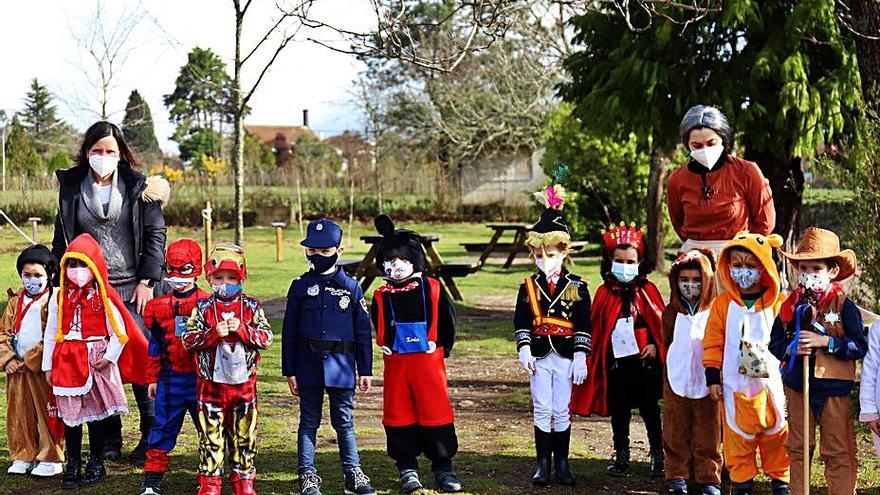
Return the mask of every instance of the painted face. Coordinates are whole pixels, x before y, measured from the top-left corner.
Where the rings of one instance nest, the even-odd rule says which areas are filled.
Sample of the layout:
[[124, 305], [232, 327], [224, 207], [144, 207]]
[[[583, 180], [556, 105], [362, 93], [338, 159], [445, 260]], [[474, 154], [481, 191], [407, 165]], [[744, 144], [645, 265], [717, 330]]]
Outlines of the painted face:
[[413, 275], [414, 271], [414, 266], [410, 261], [398, 258], [394, 258], [383, 261], [383, 269], [385, 278], [395, 281], [403, 281]]

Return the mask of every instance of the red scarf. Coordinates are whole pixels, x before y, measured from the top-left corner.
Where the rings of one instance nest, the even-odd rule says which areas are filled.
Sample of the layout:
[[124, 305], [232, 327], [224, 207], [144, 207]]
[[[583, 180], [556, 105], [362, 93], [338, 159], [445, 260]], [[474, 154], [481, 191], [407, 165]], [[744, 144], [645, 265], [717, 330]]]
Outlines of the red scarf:
[[[20, 292], [17, 306], [16, 314], [12, 330], [12, 335], [17, 335], [20, 331], [20, 329], [24, 315], [29, 310], [33, 303], [42, 297], [49, 291], [49, 286], [40, 293], [32, 297], [23, 290]], [[26, 296], [32, 299], [25, 305], [23, 304], [23, 303]]]
[[[803, 287], [799, 286], [796, 290], [792, 292], [780, 308], [779, 317], [783, 324], [788, 324], [793, 319], [796, 307], [806, 292]], [[819, 299], [818, 306], [819, 309], [824, 308], [842, 292], [842, 288], [839, 283], [833, 282]]]
[[[622, 300], [620, 292], [622, 288], [614, 282], [607, 282], [599, 287], [592, 303], [591, 322], [593, 346], [592, 353], [587, 358], [589, 373], [587, 380], [584, 384], [573, 387], [571, 409], [574, 414], [586, 416], [592, 414], [608, 417], [607, 386], [607, 376], [611, 336], [617, 321], [621, 316]], [[665, 362], [666, 350], [662, 343], [662, 313], [664, 309], [664, 302], [656, 286], [649, 281], [633, 286], [633, 303], [638, 312], [644, 319], [651, 337], [657, 345], [661, 362]]]

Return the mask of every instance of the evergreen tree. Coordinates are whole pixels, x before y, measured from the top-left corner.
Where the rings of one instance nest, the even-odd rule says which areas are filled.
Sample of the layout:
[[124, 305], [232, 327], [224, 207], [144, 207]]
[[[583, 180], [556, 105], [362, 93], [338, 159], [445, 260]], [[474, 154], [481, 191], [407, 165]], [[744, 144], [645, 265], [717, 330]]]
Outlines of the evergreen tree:
[[53, 96], [44, 85], [40, 84], [36, 77], [31, 82], [30, 89], [26, 95], [24, 103], [25, 108], [20, 114], [22, 123], [28, 127], [28, 132], [38, 153], [45, 158], [49, 153], [53, 143], [52, 135], [60, 121], [56, 115], [56, 107], [52, 104]]
[[25, 128], [16, 115], [9, 126], [9, 131], [6, 144], [7, 166], [7, 172], [21, 176], [35, 176], [43, 171], [43, 160], [37, 152]]
[[126, 112], [122, 124], [122, 129], [129, 144], [136, 153], [143, 166], [147, 169], [162, 161], [162, 154], [155, 133], [154, 126], [149, 106], [137, 90], [133, 90], [126, 106]]

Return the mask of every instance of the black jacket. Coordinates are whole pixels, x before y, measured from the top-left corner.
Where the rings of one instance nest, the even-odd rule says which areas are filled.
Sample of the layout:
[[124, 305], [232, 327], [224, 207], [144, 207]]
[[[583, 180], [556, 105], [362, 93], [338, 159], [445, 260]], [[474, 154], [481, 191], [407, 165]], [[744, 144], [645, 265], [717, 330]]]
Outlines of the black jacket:
[[[144, 200], [142, 194], [147, 185], [145, 176], [125, 165], [120, 165], [117, 171], [126, 188], [126, 195], [122, 200], [132, 205], [132, 232], [137, 259], [137, 275], [139, 280], [148, 279], [156, 282], [162, 279], [164, 271], [164, 254], [166, 238], [166, 228], [160, 202], [149, 202]], [[76, 223], [77, 210], [80, 206], [81, 184], [91, 169], [87, 167], [77, 166], [69, 169], [56, 171], [56, 175], [60, 184], [58, 212], [56, 216], [52, 250], [53, 254], [60, 260], [66, 250], [68, 243], [83, 232]]]
[[[574, 352], [591, 353], [591, 303], [588, 285], [578, 276], [564, 270], [552, 295], [545, 275], [539, 272], [529, 276], [535, 281], [538, 291], [539, 302], [542, 315], [564, 319], [573, 322], [573, 335], [568, 336], [552, 335], [535, 335], [534, 317], [530, 306], [525, 282], [521, 284], [517, 298], [514, 316], [514, 331], [518, 350], [526, 345], [531, 346], [531, 353], [536, 358], [543, 358], [554, 351], [563, 358], [572, 359]], [[577, 287], [578, 301], [568, 300], [563, 294], [570, 285]]]

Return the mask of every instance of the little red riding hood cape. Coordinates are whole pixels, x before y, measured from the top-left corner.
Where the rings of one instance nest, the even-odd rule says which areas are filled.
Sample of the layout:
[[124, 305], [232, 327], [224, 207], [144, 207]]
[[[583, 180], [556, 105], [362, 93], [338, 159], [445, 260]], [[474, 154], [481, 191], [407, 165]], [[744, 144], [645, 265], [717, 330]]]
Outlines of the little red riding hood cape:
[[[123, 382], [144, 385], [148, 383], [147, 372], [149, 368], [148, 343], [135, 320], [131, 315], [118, 293], [109, 284], [107, 267], [102, 250], [93, 237], [86, 233], [78, 236], [69, 244], [60, 264], [63, 271], [67, 260], [76, 259], [85, 263], [94, 274], [96, 287], [111, 327], [119, 340], [124, 346], [117, 364]], [[64, 320], [62, 312], [69, 309], [67, 302], [67, 289], [66, 285], [70, 283], [62, 271], [58, 293], [58, 325], [61, 326]], [[117, 322], [113, 312], [106, 309], [111, 304], [116, 307], [124, 320]], [[63, 333], [60, 327], [55, 338], [63, 338]]]
[[[609, 416], [607, 397], [609, 351], [611, 347], [611, 335], [617, 321], [620, 317], [622, 304], [621, 291], [626, 290], [616, 282], [609, 280], [598, 288], [592, 304], [591, 323], [593, 342], [592, 352], [587, 358], [589, 374], [584, 384], [573, 386], [571, 408], [573, 414], [585, 416], [592, 414], [603, 416]], [[657, 347], [661, 361], [665, 361], [666, 350], [663, 346], [662, 331], [662, 314], [665, 305], [662, 297], [655, 285], [645, 280], [640, 280], [632, 283], [633, 303], [646, 322], [650, 336]]]

